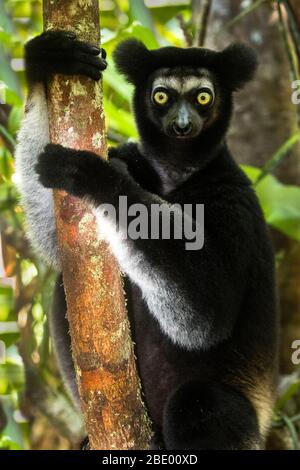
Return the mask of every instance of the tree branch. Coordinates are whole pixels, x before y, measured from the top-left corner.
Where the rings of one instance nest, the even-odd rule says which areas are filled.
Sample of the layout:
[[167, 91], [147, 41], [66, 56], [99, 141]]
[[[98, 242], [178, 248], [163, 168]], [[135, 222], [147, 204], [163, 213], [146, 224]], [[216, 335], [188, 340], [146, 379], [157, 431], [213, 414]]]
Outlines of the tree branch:
[[194, 38], [193, 45], [197, 47], [203, 47], [205, 42], [206, 33], [207, 29], [208, 19], [210, 13], [212, 2], [212, 0], [192, 0], [192, 21], [194, 34]]

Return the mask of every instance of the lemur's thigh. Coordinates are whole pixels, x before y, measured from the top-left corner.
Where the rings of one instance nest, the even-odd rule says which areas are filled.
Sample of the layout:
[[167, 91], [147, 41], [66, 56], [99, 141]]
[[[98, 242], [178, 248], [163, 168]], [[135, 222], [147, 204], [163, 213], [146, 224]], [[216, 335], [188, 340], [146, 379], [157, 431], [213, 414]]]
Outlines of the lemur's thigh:
[[183, 384], [172, 394], [165, 409], [163, 429], [164, 441], [167, 449], [178, 450], [189, 450], [258, 449], [260, 445], [259, 429], [255, 411], [249, 400], [239, 391], [227, 385], [213, 382], [202, 382], [194, 380]]
[[59, 275], [56, 281], [54, 292], [52, 308], [50, 314], [50, 329], [51, 337], [55, 353], [64, 382], [74, 401], [79, 407], [79, 396], [76, 381], [75, 371], [71, 351], [71, 339], [69, 333], [69, 325], [67, 317], [67, 309], [65, 295], [62, 278], [62, 275]]

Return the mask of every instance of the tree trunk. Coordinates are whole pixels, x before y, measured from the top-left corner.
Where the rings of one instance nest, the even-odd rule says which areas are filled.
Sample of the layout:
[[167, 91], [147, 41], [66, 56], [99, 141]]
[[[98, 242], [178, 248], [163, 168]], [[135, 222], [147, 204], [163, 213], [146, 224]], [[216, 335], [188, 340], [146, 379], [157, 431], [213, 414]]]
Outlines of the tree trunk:
[[[91, 449], [143, 449], [148, 448], [151, 434], [149, 421], [141, 397], [140, 385], [136, 368], [129, 324], [126, 313], [122, 282], [116, 262], [112, 256], [106, 243], [98, 241], [94, 216], [89, 208], [81, 201], [63, 192], [56, 192], [54, 197], [59, 245], [68, 310], [73, 356], [81, 401], [81, 405], [90, 442]], [[92, 151], [104, 157], [107, 155], [101, 84], [82, 77], [71, 77], [55, 76], [48, 87], [48, 103], [51, 141], [75, 148]], [[97, 0], [44, 0], [44, 21], [46, 29], [60, 29], [76, 31], [80, 39], [98, 44], [100, 40], [99, 21], [99, 9]]]
[[210, 12], [212, 4], [212, 0], [193, 0], [191, 5], [192, 9], [192, 19], [193, 41], [193, 47], [202, 47], [204, 46], [209, 17]]
[[289, 2], [288, 2], [295, 16], [295, 19], [298, 25], [298, 28], [300, 34], [300, 6], [299, 1], [295, 0], [289, 0]]

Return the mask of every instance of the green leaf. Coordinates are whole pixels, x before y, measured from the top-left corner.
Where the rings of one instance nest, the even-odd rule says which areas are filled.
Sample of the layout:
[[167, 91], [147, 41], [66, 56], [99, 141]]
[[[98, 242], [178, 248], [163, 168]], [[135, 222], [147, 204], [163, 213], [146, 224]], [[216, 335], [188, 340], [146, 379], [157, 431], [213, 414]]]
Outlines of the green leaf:
[[300, 388], [300, 381], [299, 379], [294, 382], [288, 387], [277, 401], [276, 405], [276, 409], [278, 410], [282, 410], [289, 400], [294, 396], [299, 394]]
[[[261, 204], [267, 223], [291, 238], [300, 241], [300, 188], [296, 186], [283, 184], [276, 179], [273, 175], [266, 175], [259, 183], [255, 184], [255, 189]], [[243, 166], [244, 170], [253, 183], [257, 181], [261, 173], [261, 170], [257, 168], [248, 166]]]
[[8, 124], [8, 129], [10, 133], [12, 136], [16, 135], [17, 131], [19, 130], [21, 121], [23, 116], [23, 106], [14, 106], [11, 111], [9, 115]]
[[149, 10], [145, 5], [144, 0], [129, 0], [129, 11], [130, 19], [134, 21], [138, 21], [151, 31], [154, 32], [154, 26], [151, 14]]
[[0, 321], [6, 321], [8, 318], [11, 311], [13, 307], [13, 290], [11, 287], [7, 286], [1, 286], [0, 284]]
[[6, 104], [8, 104], [14, 106], [22, 107], [23, 106], [23, 102], [21, 97], [20, 96], [16, 91], [11, 88], [7, 88], [6, 91]]
[[[175, 5], [172, 4], [168, 5], [158, 6], [154, 4], [150, 9], [152, 16], [156, 23], [165, 24], [169, 22], [170, 20], [175, 19], [178, 14], [182, 14], [187, 22], [190, 18], [191, 13], [191, 9], [187, 1], [183, 1]], [[178, 27], [178, 22], [177, 25]]]
[[[20, 107], [24, 106], [21, 98], [17, 92], [8, 86], [4, 79], [2, 79], [1, 74], [1, 70], [0, 73], [0, 104], [8, 104], [13, 106], [15, 105]], [[0, 58], [0, 67], [1, 65], [1, 57]], [[1, 51], [0, 50], [0, 54], [1, 56]]]
[[12, 35], [14, 32], [13, 22], [8, 14], [3, 1], [1, 1], [0, 4], [0, 27], [4, 29], [3, 30]]
[[0, 42], [1, 44], [7, 46], [11, 46], [12, 42], [13, 42], [13, 38], [10, 34], [5, 31], [0, 27]]
[[0, 435], [0, 449], [7, 450], [22, 450], [22, 448], [19, 444], [15, 442], [8, 436], [4, 434], [5, 435]]
[[22, 431], [22, 427], [16, 422], [14, 418], [15, 406], [12, 397], [1, 397], [1, 403], [7, 420], [7, 424], [6, 426], [0, 435], [0, 447], [4, 448], [15, 449], [20, 449], [24, 448], [24, 439]]
[[[10, 59], [8, 55], [4, 52], [3, 48], [0, 43], [0, 80], [6, 83], [10, 90], [12, 90], [16, 93], [20, 93], [20, 87], [18, 79], [16, 74], [12, 69], [10, 63]], [[9, 101], [8, 104], [10, 104]]]
[[3, 126], [0, 123], [0, 135], [6, 139], [6, 141], [7, 141], [14, 147], [16, 143], [13, 137], [9, 131]]
[[[3, 386], [4, 383], [7, 383], [9, 388], [18, 389], [20, 389], [24, 383], [24, 367], [18, 364], [6, 363], [4, 364], [0, 364], [0, 390]], [[2, 383], [2, 387], [1, 386]]]
[[104, 102], [104, 107], [108, 117], [108, 123], [109, 127], [115, 130], [120, 134], [122, 134], [128, 137], [136, 137], [137, 133], [133, 117], [130, 113], [122, 109], [118, 108], [109, 100], [105, 99]]
[[20, 333], [15, 333], [11, 332], [9, 333], [3, 333], [5, 334], [0, 333], [0, 341], [2, 341], [5, 343], [5, 347], [8, 348], [12, 345], [16, 343], [19, 339], [20, 337]]
[[159, 47], [159, 44], [155, 36], [152, 31], [144, 27], [141, 23], [137, 22], [133, 22], [129, 27], [121, 30], [114, 35], [114, 37], [106, 41], [103, 41], [103, 46], [107, 51], [109, 56], [113, 50], [119, 42], [128, 38], [134, 37], [141, 40], [149, 49], [154, 49]]
[[33, 279], [38, 275], [38, 272], [36, 267], [34, 263], [33, 263], [27, 259], [22, 259], [21, 264], [21, 274], [22, 282], [24, 286], [28, 286]]
[[131, 102], [132, 92], [133, 92], [133, 88], [116, 70], [113, 60], [108, 59], [108, 68], [103, 76], [104, 82], [104, 87], [108, 86], [114, 90], [117, 93], [125, 100], [129, 103]]

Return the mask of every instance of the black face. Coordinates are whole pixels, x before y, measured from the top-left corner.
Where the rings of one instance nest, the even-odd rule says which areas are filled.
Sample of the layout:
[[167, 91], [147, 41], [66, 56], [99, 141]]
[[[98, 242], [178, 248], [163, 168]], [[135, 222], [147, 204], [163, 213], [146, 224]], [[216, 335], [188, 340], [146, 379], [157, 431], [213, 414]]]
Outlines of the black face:
[[156, 72], [155, 76], [150, 82], [150, 88], [147, 94], [147, 105], [149, 117], [159, 130], [160, 128], [166, 136], [176, 139], [184, 140], [193, 139], [199, 136], [204, 129], [206, 129], [213, 123], [217, 113], [218, 96], [217, 95], [217, 87], [211, 74], [205, 70], [186, 70], [183, 68], [180, 70], [161, 70]]

